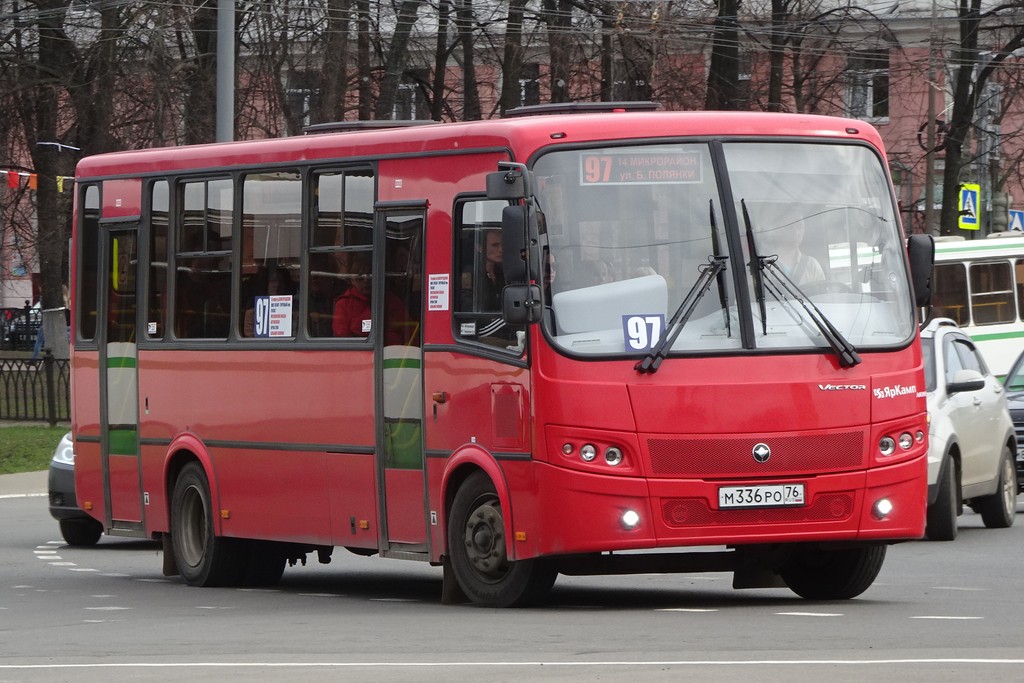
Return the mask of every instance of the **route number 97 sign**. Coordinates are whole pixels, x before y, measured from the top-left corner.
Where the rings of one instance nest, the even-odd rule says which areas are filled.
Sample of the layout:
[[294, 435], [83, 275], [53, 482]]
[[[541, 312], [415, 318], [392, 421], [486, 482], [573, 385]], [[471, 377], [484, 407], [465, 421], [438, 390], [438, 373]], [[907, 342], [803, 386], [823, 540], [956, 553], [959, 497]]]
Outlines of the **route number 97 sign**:
[[659, 341], [664, 331], [665, 323], [665, 314], [635, 314], [622, 316], [626, 351], [643, 352], [650, 351]]

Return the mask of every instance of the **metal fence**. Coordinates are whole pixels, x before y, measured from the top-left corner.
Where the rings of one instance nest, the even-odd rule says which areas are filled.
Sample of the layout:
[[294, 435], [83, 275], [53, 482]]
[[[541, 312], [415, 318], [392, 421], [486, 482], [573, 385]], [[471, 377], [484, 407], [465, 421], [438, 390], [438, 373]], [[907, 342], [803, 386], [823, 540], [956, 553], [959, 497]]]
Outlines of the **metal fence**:
[[70, 420], [70, 361], [55, 359], [47, 348], [40, 360], [0, 358], [0, 420], [46, 421], [51, 425]]

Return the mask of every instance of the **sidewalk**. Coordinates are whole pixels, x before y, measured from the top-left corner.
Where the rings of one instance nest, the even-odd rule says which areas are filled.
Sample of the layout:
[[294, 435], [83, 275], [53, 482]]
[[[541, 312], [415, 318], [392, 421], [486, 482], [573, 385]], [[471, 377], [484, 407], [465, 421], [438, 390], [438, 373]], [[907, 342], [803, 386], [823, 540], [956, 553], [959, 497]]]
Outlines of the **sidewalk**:
[[0, 498], [7, 496], [45, 495], [48, 491], [48, 472], [44, 470], [35, 472], [0, 475]]

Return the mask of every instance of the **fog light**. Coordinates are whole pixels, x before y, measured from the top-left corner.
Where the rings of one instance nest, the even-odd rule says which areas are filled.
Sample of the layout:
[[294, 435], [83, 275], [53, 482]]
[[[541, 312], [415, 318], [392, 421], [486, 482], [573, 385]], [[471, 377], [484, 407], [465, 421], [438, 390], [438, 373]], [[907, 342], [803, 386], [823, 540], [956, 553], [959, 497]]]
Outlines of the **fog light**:
[[615, 447], [609, 447], [605, 453], [605, 459], [607, 464], [614, 467], [618, 465], [622, 462], [623, 456], [621, 450]]
[[890, 515], [893, 509], [893, 505], [889, 499], [884, 498], [877, 501], [876, 502], [873, 507], [873, 516], [879, 520], [884, 520]]
[[924, 439], [924, 433], [922, 430], [918, 430], [915, 434], [915, 440], [919, 443], [923, 443]]
[[597, 449], [591, 444], [585, 444], [580, 450], [580, 455], [583, 461], [588, 462], [592, 462], [596, 457], [597, 453]]
[[913, 445], [914, 440], [911, 434], [907, 432], [905, 432], [900, 435], [899, 440], [899, 445], [902, 450], [909, 450]]
[[889, 456], [895, 451], [896, 443], [894, 439], [889, 436], [884, 436], [879, 443], [879, 450], [882, 456]]
[[573, 454], [574, 447], [572, 443], [568, 443], [563, 444], [562, 449], [563, 454], [568, 455], [566, 456]]
[[640, 515], [635, 511], [631, 510], [627, 510], [622, 514], [621, 521], [623, 527], [627, 530], [632, 530], [638, 527], [640, 522]]

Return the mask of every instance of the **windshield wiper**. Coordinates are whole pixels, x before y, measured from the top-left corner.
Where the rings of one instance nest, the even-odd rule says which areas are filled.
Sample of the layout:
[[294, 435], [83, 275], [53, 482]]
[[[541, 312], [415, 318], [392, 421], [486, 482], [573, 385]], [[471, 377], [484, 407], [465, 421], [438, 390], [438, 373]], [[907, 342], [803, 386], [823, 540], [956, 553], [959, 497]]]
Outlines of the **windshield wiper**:
[[665, 333], [642, 360], [635, 365], [635, 370], [642, 374], [656, 372], [665, 356], [667, 351], [675, 341], [699, 302], [716, 278], [726, 267], [725, 263], [728, 256], [709, 256], [708, 263], [699, 266], [699, 276], [667, 324]]
[[[727, 337], [731, 337], [731, 324], [728, 301], [728, 294], [725, 284], [725, 268], [723, 267], [717, 272], [717, 280], [720, 303], [723, 313], [724, 323]], [[713, 204], [713, 200], [709, 200], [709, 220], [711, 231], [712, 252], [715, 257], [722, 256], [717, 229], [717, 222]]]
[[762, 325], [763, 334], [767, 334], [767, 321], [762, 272], [762, 258], [758, 254], [755, 244], [751, 222], [745, 200], [741, 199], [741, 206], [750, 256], [749, 266], [754, 287], [755, 298], [758, 304]]

